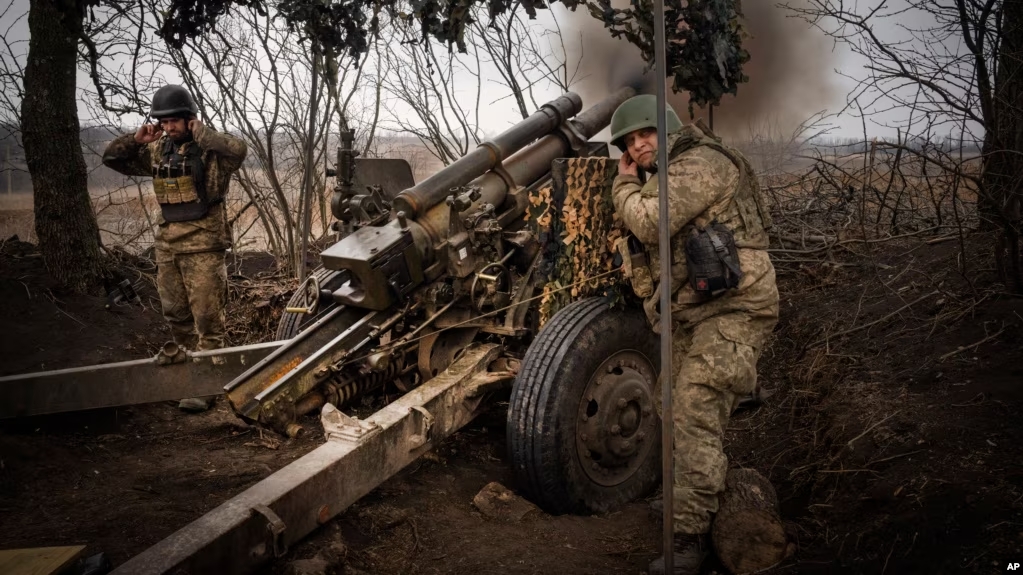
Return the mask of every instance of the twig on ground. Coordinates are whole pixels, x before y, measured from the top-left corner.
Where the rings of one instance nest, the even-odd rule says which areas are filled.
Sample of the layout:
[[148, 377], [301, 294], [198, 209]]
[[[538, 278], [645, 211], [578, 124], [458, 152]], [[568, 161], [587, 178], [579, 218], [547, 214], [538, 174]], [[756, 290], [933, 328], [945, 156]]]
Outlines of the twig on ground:
[[952, 235], [943, 236], [927, 240], [925, 243], [929, 245], [933, 245], [944, 242], [958, 239], [957, 233]]
[[988, 550], [986, 550], [977, 556], [964, 566], [964, 568], [968, 567], [982, 557], [987, 554]]
[[221, 441], [225, 439], [232, 438], [240, 437], [246, 435], [253, 430], [250, 428], [234, 434], [222, 436], [200, 442], [203, 445], [209, 444]]
[[874, 429], [899, 413], [899, 411], [895, 411], [895, 412], [872, 425], [865, 430], [860, 434], [852, 439], [848, 441], [846, 445], [850, 450], [853, 449], [853, 444]]
[[868, 469], [864, 469], [851, 469], [829, 470], [818, 470], [817, 473], [824, 474], [833, 474], [856, 473], [865, 472], [875, 474], [873, 475], [878, 475], [878, 472]]
[[86, 324], [77, 318], [60, 308], [60, 301], [55, 297], [49, 294], [49, 298], [54, 305], [57, 310], [71, 319], [84, 327]]
[[413, 535], [413, 547], [409, 555], [414, 554], [421, 548], [420, 539], [416, 523], [414, 519], [410, 518], [409, 517], [408, 522], [411, 527]]
[[956, 349], [943, 355], [939, 358], [939, 362], [942, 362], [958, 354], [975, 348], [1001, 335], [1005, 330], [1004, 324], [999, 331], [984, 338], [979, 341], [967, 346], [960, 346]]
[[834, 334], [830, 334], [824, 338], [811, 343], [809, 347], [815, 347], [827, 342], [831, 339], [840, 337], [851, 334], [884, 322], [898, 315], [905, 310], [926, 299], [940, 293], [940, 291], [936, 290], [924, 295], [877, 320], [846, 330]]
[[895, 540], [887, 556], [882, 570], [881, 575], [884, 575], [885, 571], [886, 571], [889, 560], [899, 540], [899, 536], [897, 535]]
[[872, 465], [889, 461], [903, 457], [905, 457], [926, 451], [921, 449], [905, 453], [895, 455], [881, 459], [868, 462], [865, 466], [870, 466]]
[[909, 554], [913, 548], [917, 539], [919, 532], [915, 532], [911, 544], [903, 556], [904, 557], [908, 556]]
[[971, 406], [978, 405], [982, 403], [987, 399], [985, 393], [980, 392], [967, 402], [956, 404], [951, 404], [951, 406], [956, 407], [966, 407]]

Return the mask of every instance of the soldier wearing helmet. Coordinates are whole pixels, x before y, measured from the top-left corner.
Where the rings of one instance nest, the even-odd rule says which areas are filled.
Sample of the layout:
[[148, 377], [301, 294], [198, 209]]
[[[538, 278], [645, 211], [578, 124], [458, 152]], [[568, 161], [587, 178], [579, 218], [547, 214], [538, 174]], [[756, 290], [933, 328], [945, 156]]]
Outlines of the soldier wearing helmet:
[[[246, 144], [240, 139], [205, 126], [197, 117], [198, 107], [189, 92], [181, 86], [169, 85], [159, 89], [153, 97], [150, 115], [159, 123], [145, 123], [135, 132], [122, 135], [109, 144], [103, 156], [103, 164], [125, 175], [152, 177], [154, 191], [161, 211], [155, 236], [155, 251], [158, 268], [157, 285], [165, 318], [170, 326], [174, 342], [185, 349], [200, 350], [216, 349], [224, 346], [227, 285], [225, 254], [232, 242], [224, 203], [231, 176], [242, 164], [247, 152]], [[181, 409], [200, 411], [208, 408], [209, 402], [199, 397], [181, 401]]]
[[[657, 178], [641, 179], [641, 174], [667, 169], [671, 247], [671, 286], [633, 284], [655, 331], [672, 328], [674, 377], [673, 402], [674, 434], [674, 573], [696, 574], [709, 549], [708, 534], [725, 482], [727, 463], [722, 444], [727, 421], [740, 399], [756, 390], [756, 365], [767, 338], [778, 320], [779, 300], [774, 268], [767, 251], [769, 216], [762, 201], [756, 176], [744, 157], [700, 125], [683, 125], [672, 108], [667, 109], [668, 166], [657, 166], [656, 96], [643, 94], [622, 103], [611, 119], [612, 141], [623, 151], [612, 193], [615, 209], [631, 233], [646, 247], [651, 265], [643, 272], [652, 278], [659, 278], [658, 243], [659, 208]], [[665, 321], [658, 307], [661, 289], [671, 289], [670, 321]], [[650, 573], [663, 573], [663, 559], [652, 562]]]

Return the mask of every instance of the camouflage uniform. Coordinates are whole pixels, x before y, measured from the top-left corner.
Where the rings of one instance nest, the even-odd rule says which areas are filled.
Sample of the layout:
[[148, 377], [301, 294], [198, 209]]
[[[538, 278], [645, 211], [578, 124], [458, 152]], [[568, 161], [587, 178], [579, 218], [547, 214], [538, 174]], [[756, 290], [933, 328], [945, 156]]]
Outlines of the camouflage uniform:
[[[155, 237], [156, 260], [158, 267], [157, 284], [165, 318], [170, 325], [175, 343], [190, 349], [205, 350], [223, 347], [225, 335], [225, 309], [227, 290], [225, 251], [231, 244], [231, 235], [224, 203], [231, 175], [240, 167], [247, 153], [246, 144], [239, 139], [204, 126], [193, 135], [194, 141], [202, 151], [201, 157], [205, 168], [205, 185], [208, 199], [214, 203], [205, 217], [194, 221], [169, 222], [160, 216]], [[159, 161], [167, 135], [148, 145], [138, 144], [130, 132], [117, 138], [106, 149], [103, 159], [105, 165], [123, 174], [133, 176], [152, 176]]]
[[[767, 212], [760, 209], [759, 189], [754, 173], [742, 156], [692, 125], [668, 136], [669, 155], [670, 221], [672, 240], [672, 285], [673, 363], [677, 371], [673, 389], [674, 433], [674, 528], [677, 533], [708, 533], [712, 515], [718, 510], [718, 495], [724, 490], [727, 461], [721, 444], [729, 416], [740, 398], [755, 390], [756, 364], [766, 339], [778, 320], [779, 302], [774, 269], [767, 251]], [[734, 232], [743, 277], [738, 287], [713, 300], [702, 300], [688, 282], [683, 241], [694, 224], [704, 225], [716, 218]], [[659, 278], [657, 178], [652, 176], [644, 185], [636, 176], [619, 175], [613, 183], [613, 204], [628, 228], [648, 248], [652, 278]], [[646, 312], [655, 330], [661, 329], [658, 310], [660, 285], [645, 301]]]

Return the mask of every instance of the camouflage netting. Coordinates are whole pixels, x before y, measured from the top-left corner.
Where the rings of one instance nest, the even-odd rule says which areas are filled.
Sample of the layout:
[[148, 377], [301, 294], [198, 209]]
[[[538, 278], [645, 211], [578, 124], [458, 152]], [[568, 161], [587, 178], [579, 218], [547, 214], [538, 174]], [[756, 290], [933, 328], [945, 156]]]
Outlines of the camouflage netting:
[[[169, 45], [179, 48], [190, 38], [214, 32], [216, 21], [234, 5], [267, 14], [271, 6], [301, 41], [309, 41], [327, 60], [327, 82], [336, 82], [336, 69], [341, 59], [347, 59], [355, 66], [376, 40], [382, 12], [390, 16], [390, 22], [403, 22], [407, 27], [419, 26], [419, 37], [407, 41], [418, 41], [432, 38], [462, 52], [467, 52], [467, 29], [474, 20], [475, 6], [486, 6], [490, 19], [508, 11], [516, 0], [306, 0], [282, 0], [273, 3], [266, 0], [170, 0], [160, 34]], [[736, 94], [739, 84], [747, 80], [741, 69], [751, 56], [741, 45], [745, 36], [740, 0], [665, 0], [667, 76], [673, 78], [673, 90], [690, 92], [690, 101], [698, 105], [717, 104], [724, 93]], [[623, 37], [638, 47], [647, 63], [653, 64], [654, 29], [652, 0], [631, 0], [628, 9], [613, 8], [609, 0], [555, 0], [572, 10], [583, 7], [615, 37]], [[549, 3], [542, 0], [519, 0], [531, 17], [535, 17], [537, 8], [545, 8]]]
[[[741, 45], [747, 34], [742, 24], [743, 17], [740, 0], [664, 0], [664, 9], [667, 42], [665, 48], [667, 76], [673, 79], [673, 91], [688, 91], [690, 117], [693, 112], [693, 105], [718, 104], [724, 94], [736, 94], [740, 83], [748, 81], [741, 69], [751, 56]], [[585, 4], [594, 18], [602, 21], [613, 37], [623, 37], [639, 48], [645, 61], [653, 68], [654, 59], [654, 13], [652, 0], [631, 0], [629, 9], [613, 9], [609, 0], [585, 0]], [[572, 0], [563, 0], [570, 6]]]
[[[587, 280], [615, 269], [614, 243], [621, 235], [621, 221], [615, 216], [611, 195], [611, 183], [617, 169], [617, 162], [608, 158], [577, 158], [556, 160], [552, 165], [553, 186], [540, 189], [531, 194], [529, 207], [525, 216], [538, 235], [544, 250], [543, 262], [538, 272], [539, 281], [543, 284], [539, 321], [541, 327], [559, 310], [578, 298], [609, 294], [615, 301], [620, 299], [623, 279], [620, 274], [613, 274], [591, 281]], [[577, 282], [581, 285], [563, 289]]]

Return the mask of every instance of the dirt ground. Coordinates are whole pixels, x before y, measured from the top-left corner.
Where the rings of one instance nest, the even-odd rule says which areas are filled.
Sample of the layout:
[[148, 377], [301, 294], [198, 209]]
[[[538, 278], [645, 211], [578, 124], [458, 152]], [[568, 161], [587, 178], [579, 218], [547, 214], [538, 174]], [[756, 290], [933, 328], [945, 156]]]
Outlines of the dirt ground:
[[[930, 243], [914, 238], [842, 251], [838, 265], [812, 265], [782, 273], [783, 317], [761, 362], [762, 384], [776, 392], [763, 407], [733, 416], [726, 447], [733, 465], [752, 467], [772, 478], [797, 552], [774, 573], [991, 573], [1023, 557], [1023, 339], [1023, 299], [1000, 295], [980, 237], [970, 237], [963, 256], [958, 240]], [[315, 420], [306, 420], [307, 435], [283, 442], [239, 421], [221, 401], [212, 412], [185, 416], [169, 403], [0, 423], [0, 548], [86, 543], [88, 553], [104, 551], [116, 566], [316, 446], [321, 441]], [[499, 403], [471, 425], [410, 466], [294, 548], [287, 558], [266, 567], [264, 573], [286, 573], [313, 566], [327, 573], [365, 574], [434, 573], [642, 573], [659, 548], [659, 523], [642, 500], [604, 517], [529, 515], [521, 521], [486, 518], [472, 504], [473, 496], [492, 480], [515, 489], [505, 456], [504, 405]], [[133, 278], [146, 306], [106, 310], [104, 298], [63, 294], [50, 283], [32, 246], [6, 241], [0, 252], [0, 375], [148, 356], [166, 337], [148, 270]], [[233, 343], [265, 338], [287, 294], [256, 271], [266, 260], [250, 259], [235, 267]], [[717, 564], [707, 563], [705, 573], [721, 572]]]

